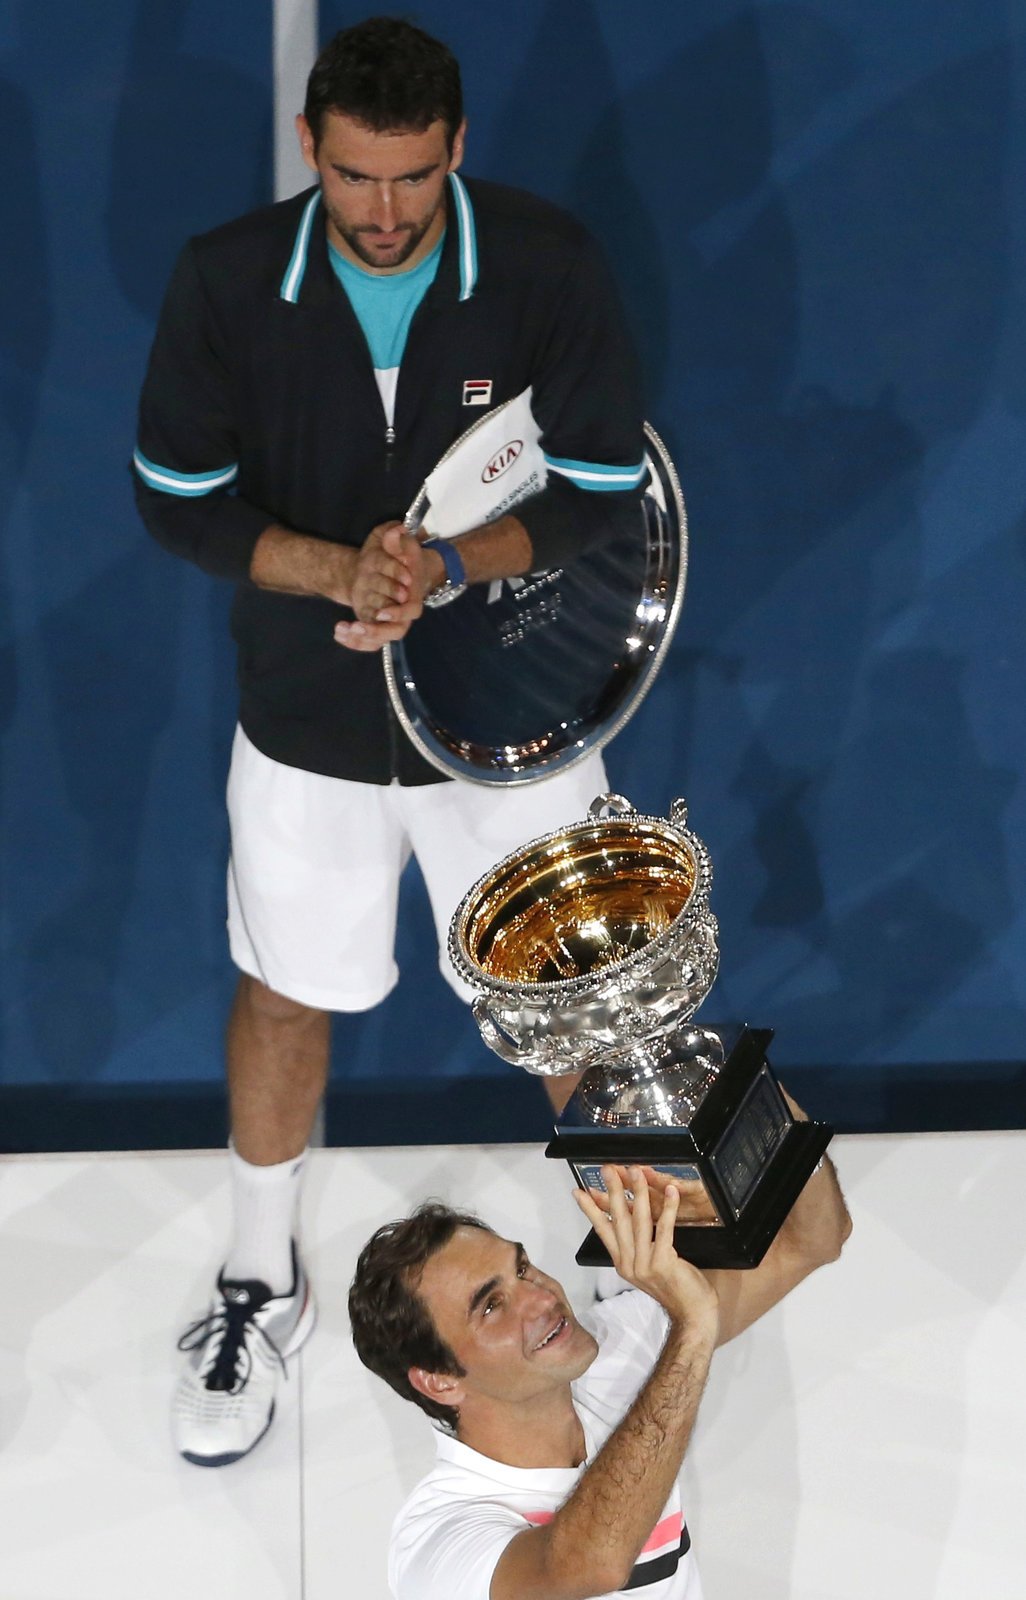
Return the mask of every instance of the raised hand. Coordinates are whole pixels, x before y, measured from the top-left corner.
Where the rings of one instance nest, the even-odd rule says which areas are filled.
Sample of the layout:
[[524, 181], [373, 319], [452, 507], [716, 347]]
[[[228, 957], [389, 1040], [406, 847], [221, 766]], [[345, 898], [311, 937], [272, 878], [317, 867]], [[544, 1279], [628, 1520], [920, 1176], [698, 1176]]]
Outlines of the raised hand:
[[662, 1189], [659, 1220], [653, 1218], [650, 1187], [642, 1168], [632, 1166], [625, 1170], [634, 1201], [629, 1202], [620, 1169], [610, 1166], [601, 1168], [606, 1190], [605, 1207], [599, 1205], [591, 1191], [576, 1189], [574, 1198], [609, 1252], [614, 1267], [625, 1280], [657, 1300], [676, 1323], [706, 1324], [714, 1340], [718, 1322], [718, 1303], [715, 1291], [702, 1272], [676, 1254], [673, 1242], [673, 1230], [678, 1218], [680, 1196], [677, 1184], [669, 1180]]
[[[650, 1166], [641, 1166], [640, 1170], [648, 1185], [650, 1209], [654, 1220], [658, 1220], [661, 1215], [666, 1189], [672, 1186], [677, 1192], [677, 1205], [676, 1226], [716, 1224], [719, 1220], [715, 1209], [701, 1180], [684, 1178], [660, 1171]], [[627, 1167], [618, 1165], [613, 1168], [618, 1174], [630, 1200], [632, 1189]], [[590, 1191], [599, 1208], [609, 1212], [608, 1196], [598, 1191]]]

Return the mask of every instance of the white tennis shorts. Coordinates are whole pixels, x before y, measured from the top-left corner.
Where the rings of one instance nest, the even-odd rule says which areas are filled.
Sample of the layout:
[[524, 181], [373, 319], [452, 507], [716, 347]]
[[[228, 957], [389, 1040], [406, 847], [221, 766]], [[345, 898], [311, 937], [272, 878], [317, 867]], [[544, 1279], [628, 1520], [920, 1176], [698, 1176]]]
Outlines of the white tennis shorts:
[[366, 1010], [383, 1000], [399, 978], [393, 947], [400, 877], [412, 852], [416, 857], [428, 888], [438, 937], [441, 972], [464, 1000], [471, 996], [448, 962], [446, 947], [450, 920], [466, 890], [501, 858], [539, 834], [582, 819], [593, 799], [608, 788], [599, 754], [548, 780], [507, 790], [457, 781], [415, 787], [381, 786], [331, 778], [275, 762], [257, 750], [239, 727], [235, 735], [228, 785], [231, 855], [228, 874], [228, 934], [233, 963], [279, 994], [319, 1009], [344, 1012]]

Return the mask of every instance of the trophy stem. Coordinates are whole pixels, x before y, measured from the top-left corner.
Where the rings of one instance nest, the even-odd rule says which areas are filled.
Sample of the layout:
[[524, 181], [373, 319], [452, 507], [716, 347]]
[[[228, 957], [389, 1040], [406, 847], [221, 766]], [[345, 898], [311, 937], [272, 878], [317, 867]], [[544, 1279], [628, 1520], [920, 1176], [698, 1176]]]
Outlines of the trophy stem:
[[723, 1059], [722, 1044], [716, 1035], [687, 1025], [670, 1036], [635, 1041], [587, 1070], [574, 1097], [586, 1121], [598, 1126], [635, 1127], [677, 1127], [688, 1124], [720, 1070]]

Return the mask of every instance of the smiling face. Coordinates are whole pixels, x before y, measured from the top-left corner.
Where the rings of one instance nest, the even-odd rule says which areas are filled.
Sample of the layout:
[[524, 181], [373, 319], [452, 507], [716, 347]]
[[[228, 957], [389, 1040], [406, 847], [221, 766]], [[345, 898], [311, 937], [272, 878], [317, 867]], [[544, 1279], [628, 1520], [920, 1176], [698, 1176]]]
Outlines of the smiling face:
[[576, 1320], [561, 1285], [530, 1263], [522, 1246], [483, 1229], [462, 1227], [428, 1260], [417, 1288], [441, 1336], [465, 1372], [459, 1379], [411, 1371], [410, 1380], [418, 1388], [435, 1398], [460, 1410], [462, 1421], [485, 1407], [516, 1413], [566, 1387], [589, 1367], [599, 1349], [593, 1337]]
[[463, 155], [464, 123], [455, 131], [450, 152], [446, 125], [438, 119], [421, 132], [401, 131], [378, 132], [340, 112], [331, 110], [324, 116], [318, 142], [302, 114], [296, 120], [304, 161], [319, 176], [331, 243], [353, 263], [382, 274], [411, 269], [433, 249], [445, 226], [445, 182], [448, 172], [457, 170]]

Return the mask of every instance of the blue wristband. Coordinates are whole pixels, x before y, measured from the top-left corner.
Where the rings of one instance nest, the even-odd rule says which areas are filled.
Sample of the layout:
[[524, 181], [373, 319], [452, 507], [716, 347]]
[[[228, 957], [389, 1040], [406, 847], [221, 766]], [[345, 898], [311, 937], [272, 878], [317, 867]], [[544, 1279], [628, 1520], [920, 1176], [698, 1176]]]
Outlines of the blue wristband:
[[450, 540], [432, 537], [423, 542], [422, 548], [439, 552], [444, 564], [448, 583], [454, 587], [466, 585], [466, 574], [464, 564], [458, 550]]
[[440, 586], [424, 597], [424, 604], [431, 609], [448, 603], [463, 594], [466, 588], [466, 573], [462, 558], [451, 541], [435, 537], [431, 537], [422, 542], [422, 549], [437, 551], [442, 558], [446, 573], [446, 581]]

